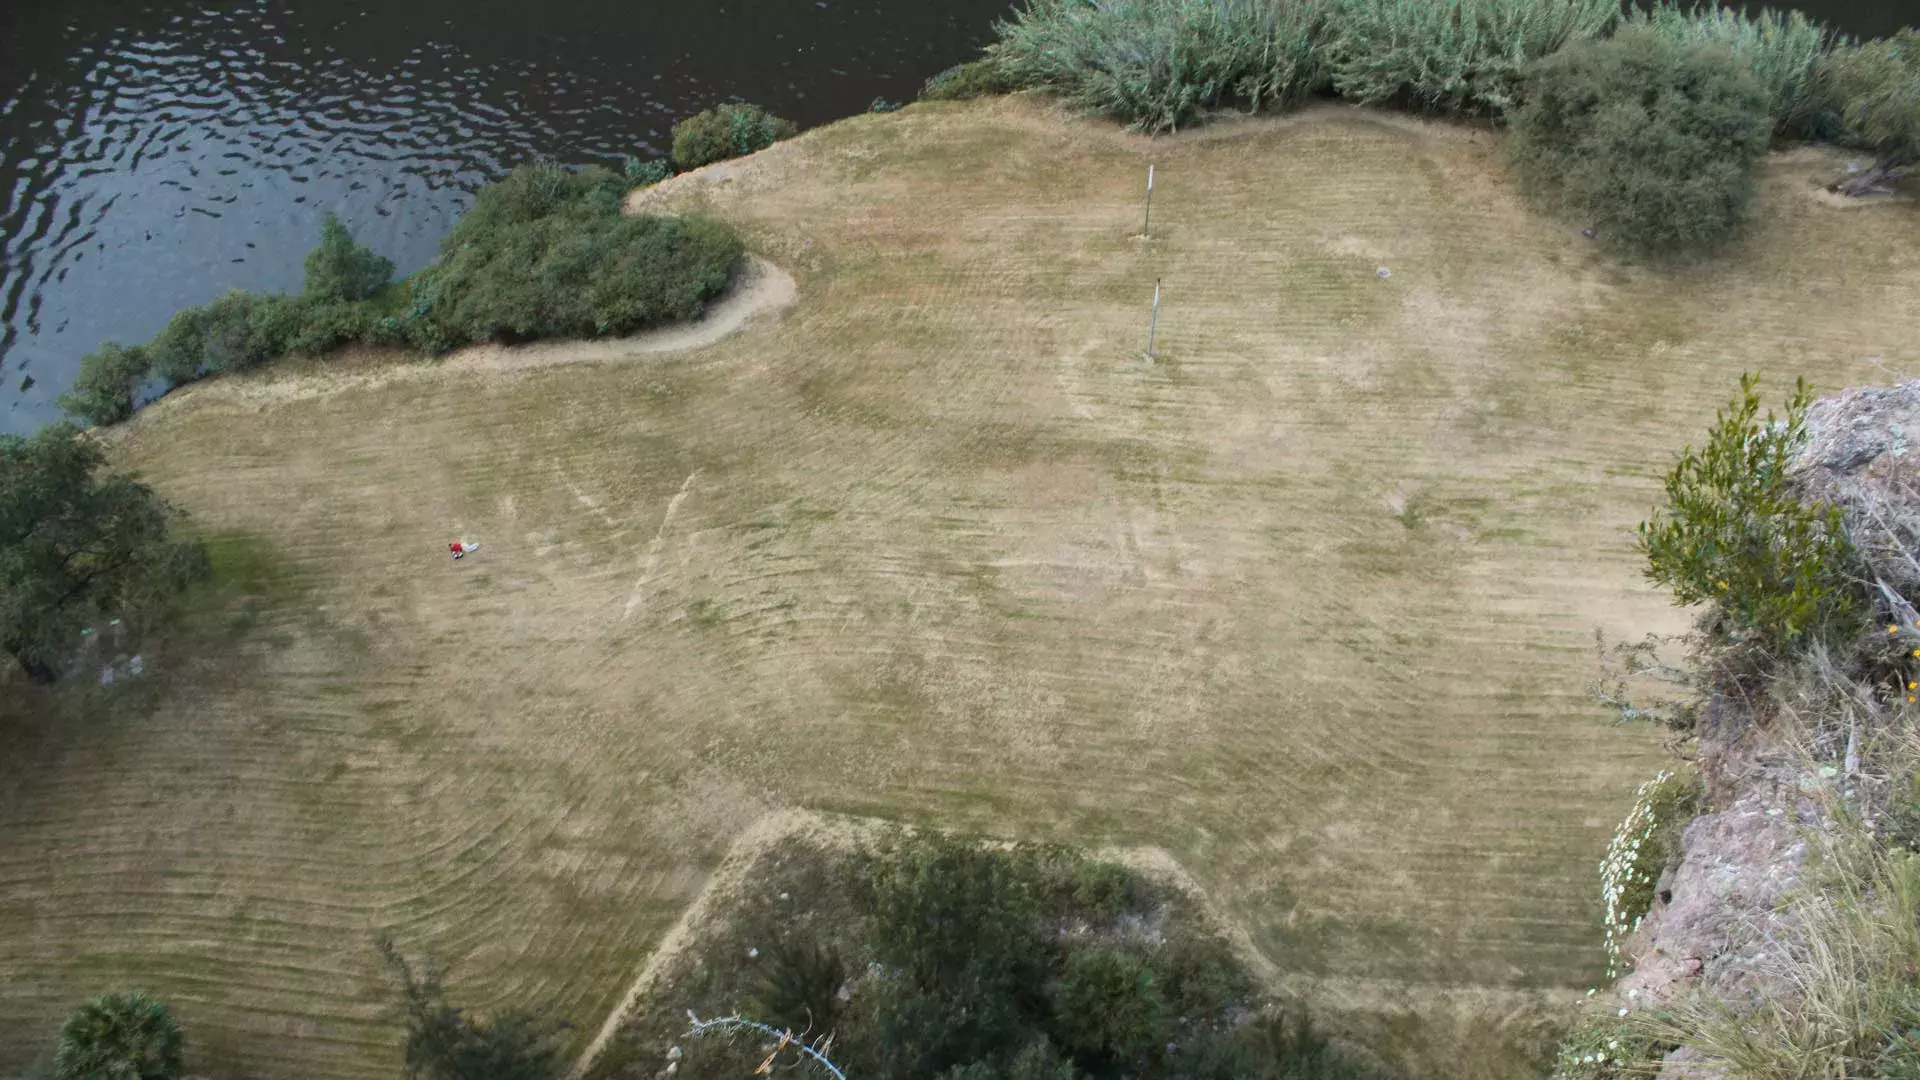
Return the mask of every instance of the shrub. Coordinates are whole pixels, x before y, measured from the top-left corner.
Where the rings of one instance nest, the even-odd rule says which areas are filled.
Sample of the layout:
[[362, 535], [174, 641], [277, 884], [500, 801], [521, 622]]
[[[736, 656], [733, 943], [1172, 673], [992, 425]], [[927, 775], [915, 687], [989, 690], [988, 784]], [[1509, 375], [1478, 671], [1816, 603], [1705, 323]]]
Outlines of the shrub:
[[1166, 1028], [1165, 1001], [1152, 969], [1135, 956], [1114, 949], [1098, 948], [1077, 950], [1070, 956], [1055, 1002], [1055, 1021], [1065, 1043], [1074, 1050], [1125, 1062], [1163, 1040]]
[[218, 373], [243, 369], [269, 358], [272, 354], [254, 348], [252, 331], [252, 316], [256, 300], [242, 290], [229, 290], [203, 309], [199, 318], [202, 352], [201, 373]]
[[1028, 1044], [1014, 1056], [1005, 1074], [1007, 1080], [1085, 1080], [1084, 1076], [1076, 1070], [1071, 1059], [1058, 1050], [1043, 1036]]
[[1682, 46], [1645, 27], [1635, 27], [1604, 41], [1583, 41], [1537, 63], [1528, 74], [1528, 101], [1515, 118], [1512, 150], [1523, 185], [1537, 199], [1596, 226], [1610, 242], [1648, 255], [1681, 255], [1706, 251], [1730, 238], [1744, 218], [1754, 189], [1753, 169], [1767, 145], [1771, 126], [1766, 93], [1725, 46]]
[[846, 966], [836, 951], [811, 939], [785, 939], [771, 947], [765, 959], [766, 971], [754, 1002], [759, 1018], [797, 1032], [823, 1032], [832, 1031], [840, 1009], [838, 994], [848, 975]]
[[181, 1031], [165, 1004], [139, 991], [98, 996], [71, 1013], [60, 1031], [54, 1069], [55, 1080], [178, 1080], [184, 1073]]
[[793, 122], [774, 116], [757, 105], [733, 103], [706, 110], [675, 124], [672, 130], [672, 161], [682, 171], [700, 167], [713, 162], [756, 152], [797, 133], [798, 128]]
[[1720, 413], [1703, 451], [1687, 448], [1666, 479], [1667, 504], [1638, 528], [1639, 546], [1648, 558], [1648, 578], [1672, 590], [1678, 604], [1711, 602], [1736, 629], [1767, 647], [1790, 645], [1811, 629], [1841, 624], [1859, 606], [1845, 579], [1853, 557], [1838, 508], [1800, 502], [1789, 485], [1788, 469], [1804, 433], [1804, 413], [1810, 394], [1802, 379], [1782, 421], [1776, 423], [1770, 411], [1764, 427], [1756, 421], [1758, 376], [1742, 375], [1740, 397]]
[[661, 182], [675, 174], [670, 160], [662, 158], [656, 158], [643, 161], [638, 158], [630, 156], [625, 159], [623, 176], [632, 188], [644, 188]]
[[438, 270], [432, 315], [454, 341], [522, 341], [551, 336], [586, 337], [625, 334], [662, 321], [693, 319], [725, 287], [745, 256], [739, 238], [722, 224], [706, 218], [625, 217], [615, 213], [587, 220], [559, 214], [499, 229], [448, 252]]
[[949, 67], [928, 79], [919, 94], [919, 100], [960, 100], [1005, 93], [1018, 88], [1003, 77], [991, 59], [978, 59]]
[[304, 264], [305, 276], [304, 293], [314, 298], [336, 301], [359, 301], [369, 298], [390, 280], [394, 270], [393, 263], [356, 243], [335, 214], [328, 213], [323, 220], [321, 242], [306, 257]]
[[1027, 862], [1010, 853], [983, 850], [955, 837], [896, 840], [865, 861], [857, 893], [873, 922], [873, 945], [881, 961], [902, 971], [917, 986], [931, 993], [950, 996], [963, 994], [978, 998], [1012, 996], [1040, 986], [1049, 951], [1039, 929], [1035, 876]]
[[1885, 173], [1920, 160], [1920, 32], [1906, 27], [1892, 37], [1836, 51], [1829, 65], [1847, 139], [1875, 151], [1879, 173]]
[[1768, 94], [1775, 131], [1793, 136], [1830, 136], [1838, 129], [1838, 107], [1823, 63], [1836, 39], [1828, 28], [1797, 11], [1782, 13], [1763, 8], [1754, 13], [1723, 7], [1681, 7], [1677, 0], [1658, 0], [1651, 8], [1629, 7], [1625, 25], [1647, 28], [1678, 46], [1720, 45], [1728, 48]]
[[1612, 27], [1620, 14], [1618, 0], [1336, 0], [1326, 51], [1334, 85], [1341, 94], [1364, 103], [1407, 102], [1426, 109], [1501, 117], [1518, 107], [1525, 67], [1573, 42], [1594, 38]]
[[69, 414], [96, 425], [114, 424], [132, 414], [134, 395], [153, 367], [149, 351], [141, 345], [125, 346], [109, 340], [99, 350], [83, 357], [73, 390], [59, 399], [60, 407]]
[[1605, 908], [1605, 941], [1609, 959], [1609, 976], [1616, 974], [1621, 960], [1620, 948], [1652, 908], [1658, 879], [1680, 859], [1680, 835], [1697, 810], [1698, 788], [1690, 772], [1666, 770], [1639, 787], [1634, 806], [1614, 834], [1601, 867], [1602, 897]]
[[1292, 105], [1326, 81], [1317, 46], [1325, 29], [1327, 0], [1114, 0], [1096, 5], [1083, 0], [1031, 0], [1011, 21], [995, 25], [999, 40], [987, 47], [988, 61], [1000, 77], [1016, 85], [1052, 90], [1083, 111], [1127, 120], [1132, 129], [1153, 133], [1175, 129], [1235, 95], [1253, 107]]
[[154, 374], [165, 380], [170, 387], [185, 384], [203, 375], [205, 350], [204, 308], [188, 307], [176, 313], [148, 346], [153, 362]]

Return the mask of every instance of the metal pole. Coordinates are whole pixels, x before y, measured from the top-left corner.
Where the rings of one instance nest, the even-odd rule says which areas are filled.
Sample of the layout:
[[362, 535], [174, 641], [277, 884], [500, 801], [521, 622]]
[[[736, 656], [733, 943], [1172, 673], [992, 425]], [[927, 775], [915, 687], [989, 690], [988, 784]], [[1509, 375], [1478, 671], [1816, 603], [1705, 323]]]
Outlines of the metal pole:
[[1143, 239], [1150, 239], [1151, 204], [1154, 182], [1154, 166], [1150, 163], [1147, 184], [1145, 220], [1143, 224]]
[[1156, 282], [1149, 336], [1147, 345], [1146, 354], [1150, 359], [1154, 357], [1154, 346], [1157, 329], [1157, 319], [1160, 302], [1160, 280], [1156, 278]]

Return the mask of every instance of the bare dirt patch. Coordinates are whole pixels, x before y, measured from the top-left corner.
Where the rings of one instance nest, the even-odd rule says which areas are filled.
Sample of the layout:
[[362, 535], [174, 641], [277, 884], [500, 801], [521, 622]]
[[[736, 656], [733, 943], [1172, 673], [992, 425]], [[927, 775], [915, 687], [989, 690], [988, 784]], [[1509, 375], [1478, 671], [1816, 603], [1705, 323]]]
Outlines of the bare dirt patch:
[[[1515, 1075], [1538, 1008], [1600, 979], [1596, 862], [1660, 751], [1653, 733], [1612, 726], [1586, 694], [1594, 626], [1616, 641], [1685, 624], [1644, 580], [1630, 540], [1676, 450], [1703, 432], [1745, 368], [1781, 394], [1798, 374], [1825, 390], [1920, 362], [1920, 216], [1903, 203], [1838, 214], [1802, 196], [1806, 164], [1769, 165], [1751, 234], [1718, 262], [1678, 274], [1612, 263], [1570, 226], [1529, 215], [1502, 182], [1495, 137], [1335, 108], [1147, 141], [1006, 99], [851, 119], [734, 164], [731, 182], [659, 185], [647, 203], [721, 214], [798, 279], [807, 303], [701, 348], [630, 363], [559, 363], [482, 378], [444, 370], [285, 395], [251, 379], [180, 396], [126, 427], [112, 449], [209, 532], [257, 542], [289, 585], [234, 622], [235, 646], [202, 668], [159, 670], [145, 710], [32, 728], [0, 808], [0, 1068], [28, 1059], [86, 994], [132, 982], [177, 1000], [207, 1074], [372, 1080], [398, 1068], [397, 1027], [371, 936], [455, 962], [451, 991], [473, 1005], [544, 1004], [580, 1023], [580, 1050], [752, 820], [795, 807], [1170, 853], [1271, 964], [1450, 1076]], [[48, 715], [53, 700], [8, 683], [0, 719]], [[1154, 279], [1164, 282], [1157, 364], [1141, 357]], [[1157, 164], [1153, 241], [1136, 241], [1147, 162]], [[445, 557], [455, 535], [484, 542], [473, 558]]]

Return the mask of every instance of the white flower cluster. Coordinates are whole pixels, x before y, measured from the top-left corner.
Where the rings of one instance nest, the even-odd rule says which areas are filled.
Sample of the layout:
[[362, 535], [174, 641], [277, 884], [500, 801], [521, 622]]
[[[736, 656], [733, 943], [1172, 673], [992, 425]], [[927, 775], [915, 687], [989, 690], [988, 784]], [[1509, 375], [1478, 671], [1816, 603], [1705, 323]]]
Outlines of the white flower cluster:
[[1608, 955], [1608, 978], [1617, 977], [1621, 961], [1620, 946], [1639, 926], [1645, 912], [1635, 914], [1629, 921], [1621, 907], [1625, 894], [1636, 884], [1653, 885], [1649, 874], [1638, 867], [1641, 849], [1659, 825], [1654, 813], [1654, 804], [1661, 789], [1674, 775], [1666, 769], [1639, 787], [1635, 804], [1614, 834], [1600, 868], [1605, 916], [1605, 936]]

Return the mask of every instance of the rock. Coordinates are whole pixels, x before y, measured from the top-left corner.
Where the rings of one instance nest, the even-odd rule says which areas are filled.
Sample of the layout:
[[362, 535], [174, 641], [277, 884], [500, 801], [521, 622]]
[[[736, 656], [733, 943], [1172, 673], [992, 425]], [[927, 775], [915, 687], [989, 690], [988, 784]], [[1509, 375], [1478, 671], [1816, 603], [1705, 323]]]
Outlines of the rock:
[[683, 1055], [682, 1049], [679, 1045], [675, 1044], [668, 1049], [666, 1056], [667, 1060], [671, 1062], [676, 1062], [680, 1060]]
[[757, 947], [748, 947], [746, 954], [749, 959], [757, 959], [759, 952]]
[[1871, 569], [1909, 601], [1920, 601], [1920, 570], [1894, 548], [1920, 549], [1920, 510], [1914, 507], [1911, 493], [1920, 482], [1920, 455], [1913, 454], [1912, 434], [1920, 434], [1920, 380], [1908, 380], [1889, 387], [1857, 387], [1811, 403], [1806, 412], [1807, 439], [1792, 461], [1792, 481], [1803, 500], [1831, 503], [1842, 510]]

